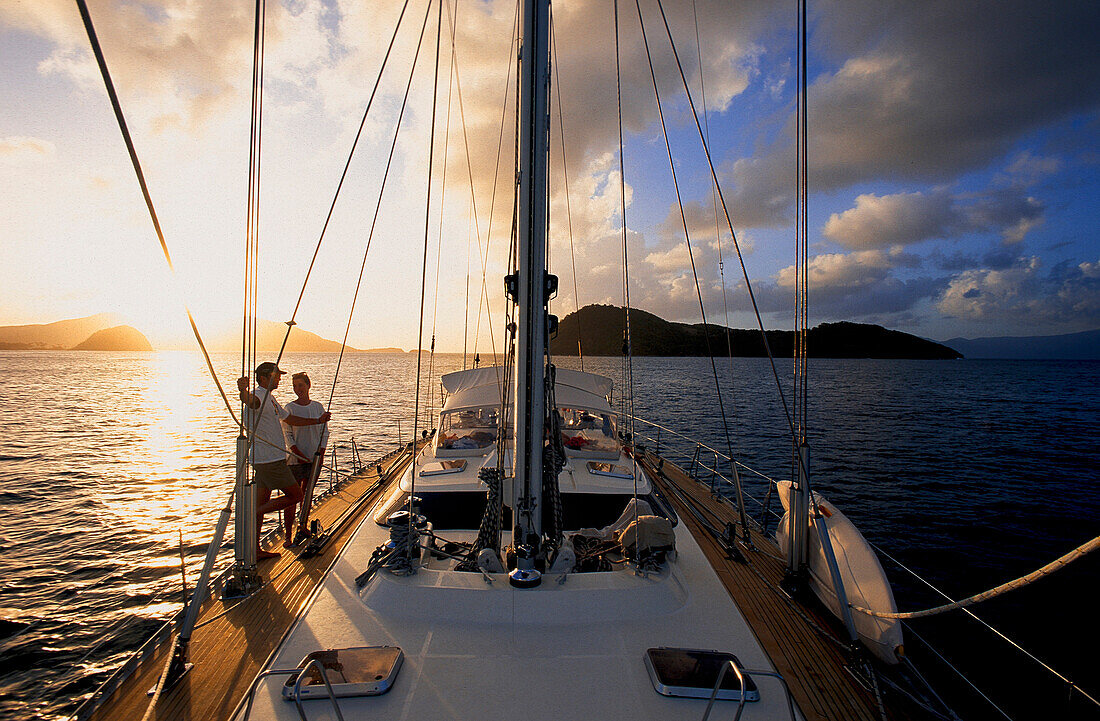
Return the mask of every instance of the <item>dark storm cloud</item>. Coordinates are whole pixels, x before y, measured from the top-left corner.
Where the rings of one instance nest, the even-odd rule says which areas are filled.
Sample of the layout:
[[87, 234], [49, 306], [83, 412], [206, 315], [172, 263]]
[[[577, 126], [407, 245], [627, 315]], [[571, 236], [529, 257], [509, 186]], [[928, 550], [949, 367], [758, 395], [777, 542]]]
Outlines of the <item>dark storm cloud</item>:
[[[1100, 36], [1100, 3], [979, 2], [883, 3], [866, 0], [839, 0], [819, 9], [811, 52], [832, 59], [835, 68], [815, 79], [810, 89], [810, 186], [819, 191], [886, 179], [931, 182], [951, 181], [964, 172], [987, 167], [1005, 155], [1026, 134], [1076, 114], [1096, 112], [1100, 99], [1100, 53], [1096, 53], [1096, 37]], [[788, 221], [793, 151], [789, 132], [753, 160], [739, 160], [727, 166], [724, 178], [741, 227], [780, 225]]]
[[1100, 53], [1096, 53], [1096, 39], [1100, 30], [1100, 3], [1067, 1], [1040, 4], [1020, 1], [885, 3], [862, 0], [842, 0], [821, 10], [817, 47], [844, 62], [838, 71], [815, 81], [811, 94], [813, 144], [821, 181], [834, 186], [881, 176], [941, 179], [986, 165], [1005, 153], [1022, 135], [1074, 113], [1094, 110], [1100, 100]]

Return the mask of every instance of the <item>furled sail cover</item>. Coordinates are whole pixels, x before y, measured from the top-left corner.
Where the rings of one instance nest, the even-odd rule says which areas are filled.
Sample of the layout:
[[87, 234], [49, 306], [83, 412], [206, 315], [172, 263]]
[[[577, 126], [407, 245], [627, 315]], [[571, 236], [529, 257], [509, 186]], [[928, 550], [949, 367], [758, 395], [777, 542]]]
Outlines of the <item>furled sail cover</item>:
[[[489, 366], [444, 374], [440, 379], [448, 396], [443, 410], [447, 411], [464, 408], [499, 405], [502, 397], [501, 388], [504, 377], [504, 369], [499, 366]], [[559, 407], [574, 407], [607, 410], [613, 383], [611, 379], [601, 375], [564, 369], [556, 369], [556, 399]]]
[[599, 396], [607, 400], [611, 393], [613, 385], [612, 378], [596, 374], [560, 368], [556, 371], [556, 381], [557, 393], [561, 393], [563, 387], [570, 387], [591, 394]]

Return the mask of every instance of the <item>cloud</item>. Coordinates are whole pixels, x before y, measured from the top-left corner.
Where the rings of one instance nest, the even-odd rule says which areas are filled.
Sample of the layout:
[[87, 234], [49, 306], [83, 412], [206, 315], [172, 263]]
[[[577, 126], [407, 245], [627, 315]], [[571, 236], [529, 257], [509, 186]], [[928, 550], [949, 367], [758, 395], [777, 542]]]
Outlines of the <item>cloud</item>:
[[1062, 170], [1065, 164], [1060, 157], [1035, 155], [1030, 151], [1023, 151], [1014, 157], [1004, 170], [1004, 182], [1008, 184], [1027, 187], [1033, 185], [1041, 180]]
[[998, 270], [985, 268], [969, 270], [954, 276], [938, 300], [937, 307], [945, 315], [965, 320], [991, 323], [1023, 333], [1056, 333], [1090, 329], [1100, 326], [1100, 262], [1060, 263], [1044, 276], [1040, 258], [1021, 258], [1011, 267]]
[[56, 153], [56, 146], [50, 141], [34, 137], [18, 136], [9, 136], [0, 139], [0, 159], [43, 160], [54, 157]]
[[[215, 115], [234, 107], [249, 83], [253, 24], [250, 10], [241, 4], [156, 0], [140, 4], [111, 0], [92, 4], [91, 16], [110, 71], [128, 115], [133, 119], [172, 125], [172, 115], [185, 119], [188, 126], [202, 125]], [[102, 84], [79, 16], [71, 4], [57, 0], [42, 0], [32, 3], [5, 4], [0, 10], [0, 22], [49, 40], [54, 48], [38, 65], [40, 74], [67, 77], [85, 91], [102, 92]], [[277, 6], [270, 12], [269, 41], [278, 47], [282, 12]]]
[[[1100, 5], [1093, 3], [1054, 3], [1042, 8], [1023, 0], [1000, 1], [993, 9], [979, 2], [881, 3], [870, 0], [835, 0], [818, 12], [810, 54], [835, 61], [837, 66], [820, 74], [810, 85], [810, 188], [824, 192], [873, 181], [949, 183], [963, 173], [988, 167], [1010, 152], [1014, 144], [1034, 131], [1079, 113], [1095, 112], [1100, 100], [1100, 54], [1095, 53], [1095, 30], [1100, 24]], [[740, 227], [768, 227], [787, 224], [793, 202], [794, 118], [789, 116], [783, 132], [747, 157], [725, 164], [722, 181]], [[1061, 168], [1059, 158], [1017, 153], [1000, 180], [1019, 189]], [[1005, 242], [1017, 242], [1034, 226], [1026, 222], [1005, 231]], [[934, 233], [934, 229], [911, 225], [904, 231]], [[1093, 152], [1090, 134], [1082, 152]]]
[[958, 3], [945, 0], [922, 4], [890, 3], [888, 8], [870, 0], [838, 0], [835, 12], [822, 12], [817, 41], [827, 52], [845, 59], [837, 71], [821, 76], [811, 87], [811, 107], [815, 108], [811, 139], [819, 180], [835, 187], [871, 177], [915, 178], [941, 180], [960, 172], [983, 167], [1005, 153], [1022, 135], [1053, 121], [1095, 107], [1100, 98], [1100, 57], [1094, 51], [1095, 30], [1100, 22], [1100, 6], [1088, 3], [1052, 3], [1042, 8], [1023, 0], [1000, 2], [993, 9], [981, 3]]
[[855, 207], [840, 213], [833, 213], [823, 227], [824, 236], [843, 246], [854, 249], [882, 248], [911, 245], [925, 240], [955, 238], [967, 233], [992, 231], [1000, 233], [1006, 244], [1020, 243], [1030, 230], [1042, 223], [1045, 206], [1035, 198], [1024, 195], [1017, 189], [1009, 188], [990, 191], [980, 196], [957, 197], [942, 189], [927, 193], [917, 192], [883, 196], [864, 194], [857, 197]]

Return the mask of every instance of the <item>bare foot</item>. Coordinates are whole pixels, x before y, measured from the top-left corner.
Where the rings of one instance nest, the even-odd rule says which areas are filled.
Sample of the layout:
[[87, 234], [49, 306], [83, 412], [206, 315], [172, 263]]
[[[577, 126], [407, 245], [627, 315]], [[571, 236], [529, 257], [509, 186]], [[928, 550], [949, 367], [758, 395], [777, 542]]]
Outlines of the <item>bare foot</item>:
[[280, 557], [281, 553], [261, 550], [257, 552], [257, 560], [263, 560]]

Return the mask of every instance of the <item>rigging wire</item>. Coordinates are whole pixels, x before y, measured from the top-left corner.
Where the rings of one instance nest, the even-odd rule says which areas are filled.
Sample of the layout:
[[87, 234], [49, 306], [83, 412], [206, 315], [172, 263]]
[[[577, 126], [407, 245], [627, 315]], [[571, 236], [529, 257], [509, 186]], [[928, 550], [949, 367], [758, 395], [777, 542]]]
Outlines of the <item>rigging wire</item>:
[[[420, 303], [418, 326], [417, 360], [414, 408], [414, 421], [411, 454], [414, 459], [416, 455], [418, 438], [422, 359], [422, 345], [424, 325], [424, 310], [426, 286], [427, 257], [428, 255], [434, 162], [440, 52], [443, 16], [443, 0], [438, 0], [437, 38], [433, 85], [430, 137], [429, 142], [428, 174], [425, 209], [425, 218]], [[409, 497], [409, 536], [413, 538], [415, 517], [412, 500], [415, 496], [415, 484], [417, 473], [411, 473]], [[408, 561], [412, 562], [412, 544], [408, 544]]]
[[[488, 256], [491, 237], [492, 205], [490, 209], [490, 230], [487, 231], [483, 255], [472, 168], [472, 164], [461, 83], [461, 76], [454, 36], [454, 26], [452, 26], [452, 55], [454, 59], [454, 75], [457, 92], [467, 169], [475, 231], [477, 235], [479, 252], [482, 262], [482, 293], [484, 297], [492, 354], [496, 357], [495, 335], [492, 324], [492, 313], [488, 296], [488, 286], [486, 281]], [[496, 177], [494, 175], [494, 200], [495, 198]], [[481, 298], [479, 298], [479, 323], [480, 317]], [[518, 23], [518, 4], [515, 22]], [[449, 13], [448, 22], [453, 22]], [[475, 356], [477, 339], [475, 336]], [[503, 117], [501, 128], [503, 134]]]
[[571, 214], [571, 207], [563, 116], [561, 98], [561, 87], [558, 67], [560, 63], [560, 55], [557, 50], [556, 37], [556, 27], [551, 13], [551, 40], [554, 56], [559, 62], [553, 64], [554, 82], [554, 89], [556, 93], [562, 156], [562, 171], [565, 189], [566, 213], [574, 291], [575, 309], [577, 313], [578, 338], [577, 345], [580, 369], [583, 373], [584, 363], [581, 339], [583, 335], [581, 321], [575, 257], [573, 228]]
[[[489, 303], [488, 288], [486, 279], [489, 250], [492, 237], [492, 226], [494, 217], [505, 124], [510, 86], [512, 63], [508, 62], [504, 90], [505, 88], [496, 156], [486, 238], [483, 253], [477, 214], [468, 138], [467, 134], [460, 71], [456, 62], [456, 83], [463, 128], [467, 164], [478, 245], [482, 269], [482, 289], [480, 293], [473, 350], [476, 358], [480, 332], [480, 325], [482, 302], [485, 306], [490, 333], [491, 348], [495, 360], [496, 355], [495, 338], [492, 328], [491, 309]], [[518, 40], [519, 2], [517, 1], [514, 12], [512, 38], [508, 49], [507, 60], [515, 56], [514, 49]]]
[[472, 222], [472, 210], [469, 218], [467, 232], [467, 249], [464, 302], [464, 322], [463, 345], [463, 362], [462, 369], [467, 370], [467, 361], [469, 317], [469, 293], [470, 279], [471, 239], [470, 226]]
[[[378, 197], [366, 243], [355, 289], [333, 379], [327, 408], [331, 409], [333, 399], [351, 326], [364, 273], [367, 259], [380, 211], [380, 206], [391, 168], [401, 125], [410, 92], [414, 72], [421, 47], [430, 9], [430, 3], [425, 14], [415, 55], [411, 65], [410, 72], [395, 128], [394, 135], [379, 190]], [[408, 4], [406, 0], [403, 6], [381, 66], [367, 107], [369, 111], [401, 26]], [[367, 116], [365, 111], [359, 128], [361, 133]]]
[[[322, 244], [334, 212], [341, 191], [348, 174], [349, 169], [364, 128], [366, 119], [375, 98], [385, 65], [393, 46], [392, 38], [374, 86], [366, 107], [331, 203], [321, 230], [302, 284], [300, 292], [289, 321], [286, 322], [287, 329], [275, 361], [276, 365], [280, 362], [287, 345], [292, 328], [296, 324], [295, 319], [299, 310]], [[407, 0], [401, 11], [402, 18], [407, 5]], [[394, 39], [397, 33], [395, 28]]]
[[[717, 194], [713, 182], [711, 190], [714, 218], [720, 280], [722, 292], [724, 323], [726, 334], [728, 356], [731, 360], [731, 373], [733, 356], [732, 345], [732, 333], [730, 326], [727, 297], [727, 289], [724, 271], [724, 263]], [[705, 79], [702, 60], [702, 50], [699, 29], [697, 7], [697, 0], [692, 0], [692, 5], [696, 43], [696, 53], [698, 60], [705, 140], [708, 146], [710, 142], [709, 131], [709, 121], [705, 87]]]
[[779, 376], [774, 357], [764, 327], [761, 314], [748, 275], [744, 260], [721, 187], [694, 101], [691, 94], [661, 0], [657, 0], [657, 5], [662, 17], [676, 63], [700, 138], [711, 175], [723, 212], [727, 227], [735, 248], [747, 290], [764, 346], [768, 356], [772, 372], [784, 411], [786, 420], [793, 438], [795, 433], [793, 420]]
[[808, 355], [807, 351], [808, 333], [808, 182], [807, 87], [808, 83], [806, 41], [807, 36], [805, 0], [799, 0], [799, 25], [798, 47], [800, 61], [798, 70], [799, 76], [797, 99], [796, 156], [797, 160], [796, 247], [796, 258], [795, 262], [796, 278], [794, 378], [793, 400], [798, 429], [794, 452], [796, 476], [799, 462], [798, 447], [807, 444]]
[[[658, 112], [683, 229], [704, 329], [704, 337], [712, 369], [728, 454], [732, 459], [733, 453], [728, 421], [716, 364], [711, 346], [709, 329], [687, 223], [680, 192], [656, 77], [646, 33], [639, 0], [635, 0], [641, 30], [657, 104]], [[740, 478], [736, 465], [731, 463], [731, 469], [734, 480], [743, 539], [746, 545], [752, 545]]]
[[[261, 162], [262, 152], [262, 116], [263, 78], [266, 20], [266, 0], [257, 0], [255, 9], [252, 83], [251, 88], [249, 163], [247, 187], [245, 243], [246, 268], [243, 298], [244, 331], [242, 335], [242, 377], [250, 374], [257, 365], [258, 347], [258, 284]], [[240, 407], [242, 420], [246, 422], [251, 409], [242, 398]], [[244, 475], [244, 483], [248, 484], [250, 468], [247, 463], [240, 469]], [[256, 433], [256, 427], [249, 429], [250, 436]], [[241, 432], [242, 436], [245, 430], [242, 425]]]
[[[163, 254], [174, 278], [176, 273], [144, 175], [112, 80], [87, 7], [86, 0], [76, 0], [93, 51], [132, 164]], [[210, 356], [189, 306], [184, 300], [184, 306], [191, 329], [206, 362], [208, 370], [228, 411], [236, 424], [241, 427], [241, 422], [236, 415], [213, 366]]]
[[[433, 313], [428, 375], [426, 394], [428, 398], [428, 426], [434, 417], [434, 393], [432, 389], [432, 381], [435, 365], [434, 361], [438, 312], [438, 297], [443, 231], [444, 226], [446, 182], [449, 155], [452, 102], [452, 94], [456, 69], [455, 38], [457, 23], [450, 21], [450, 49], [447, 106], [445, 126], [443, 156], [436, 253], [436, 261], [433, 300]], [[452, 17], [451, 5], [447, 3], [448, 21]], [[457, 0], [453, 0], [456, 5], [455, 11], [457, 11]]]
[[630, 433], [632, 438], [634, 434], [634, 397], [632, 355], [632, 345], [630, 331], [629, 266], [628, 257], [628, 236], [625, 193], [624, 147], [622, 128], [622, 103], [620, 59], [621, 53], [619, 25], [618, 0], [614, 1], [614, 11], [616, 68], [616, 91], [619, 147], [620, 190], [622, 225], [623, 290], [624, 296], [624, 326], [623, 355], [625, 359], [625, 367], [621, 371], [625, 386], [623, 396], [620, 401], [622, 411], [621, 415], [629, 418]]

